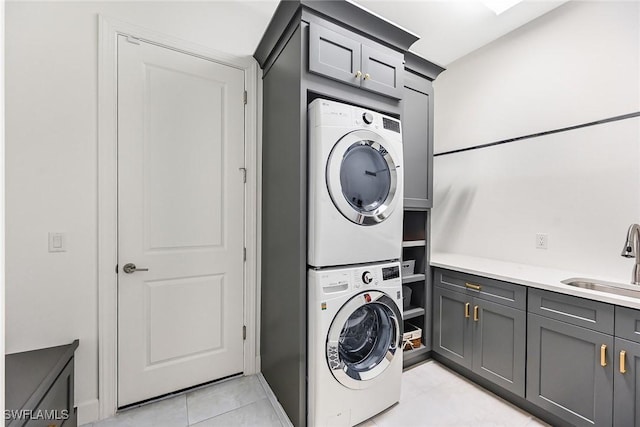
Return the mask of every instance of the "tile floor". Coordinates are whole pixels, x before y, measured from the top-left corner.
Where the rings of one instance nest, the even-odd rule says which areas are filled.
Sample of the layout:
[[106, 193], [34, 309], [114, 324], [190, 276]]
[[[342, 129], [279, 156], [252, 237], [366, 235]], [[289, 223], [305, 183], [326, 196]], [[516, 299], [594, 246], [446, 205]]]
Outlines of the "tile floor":
[[[429, 361], [403, 372], [401, 399], [399, 403], [358, 427], [393, 427], [410, 426], [441, 427], [449, 426], [462, 427], [466, 426], [483, 427], [534, 427], [547, 426], [543, 422], [492, 394], [434, 361]], [[124, 411], [112, 418], [84, 426], [87, 427], [183, 427], [190, 426], [207, 427], [252, 426], [277, 427], [291, 425], [287, 419], [281, 419], [268, 397], [270, 393], [256, 375], [229, 380], [211, 386], [137, 408]]]
[[420, 426], [429, 427], [540, 427], [548, 425], [531, 415], [514, 406], [433, 360], [426, 362], [407, 370], [403, 373], [401, 397], [399, 403], [371, 419], [359, 425], [358, 427], [416, 427]]

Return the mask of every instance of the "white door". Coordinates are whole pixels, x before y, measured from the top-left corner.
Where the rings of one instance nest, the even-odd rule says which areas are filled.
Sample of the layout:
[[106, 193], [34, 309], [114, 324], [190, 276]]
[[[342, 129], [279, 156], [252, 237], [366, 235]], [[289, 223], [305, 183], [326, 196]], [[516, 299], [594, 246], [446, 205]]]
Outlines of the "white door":
[[[118, 406], [123, 406], [203, 383], [243, 371], [243, 288], [244, 184], [241, 169], [244, 165], [244, 71], [184, 53], [118, 36]], [[139, 271], [125, 272], [125, 264], [134, 264]]]

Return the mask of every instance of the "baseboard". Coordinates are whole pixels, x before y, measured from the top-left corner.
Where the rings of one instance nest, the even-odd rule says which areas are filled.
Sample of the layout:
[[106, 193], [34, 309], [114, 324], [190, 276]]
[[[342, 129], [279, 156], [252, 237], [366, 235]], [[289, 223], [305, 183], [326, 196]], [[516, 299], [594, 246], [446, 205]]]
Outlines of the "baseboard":
[[280, 420], [283, 425], [289, 427], [293, 427], [293, 425], [268, 384], [262, 373], [258, 373], [258, 378], [266, 393], [269, 400], [272, 404]]
[[80, 426], [97, 421], [99, 418], [99, 399], [93, 399], [83, 402], [79, 403], [77, 406], [77, 422], [78, 426]]

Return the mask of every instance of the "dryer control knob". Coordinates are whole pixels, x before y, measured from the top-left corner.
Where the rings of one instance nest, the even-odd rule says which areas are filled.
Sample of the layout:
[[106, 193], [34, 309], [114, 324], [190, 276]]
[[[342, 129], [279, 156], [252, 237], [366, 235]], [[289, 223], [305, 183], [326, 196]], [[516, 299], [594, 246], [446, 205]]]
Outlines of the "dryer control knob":
[[362, 114], [363, 121], [367, 124], [371, 124], [373, 121], [373, 116], [371, 113], [367, 112], [366, 112]]
[[365, 271], [362, 275], [362, 279], [363, 283], [368, 285], [369, 284], [373, 281], [373, 276], [369, 271]]

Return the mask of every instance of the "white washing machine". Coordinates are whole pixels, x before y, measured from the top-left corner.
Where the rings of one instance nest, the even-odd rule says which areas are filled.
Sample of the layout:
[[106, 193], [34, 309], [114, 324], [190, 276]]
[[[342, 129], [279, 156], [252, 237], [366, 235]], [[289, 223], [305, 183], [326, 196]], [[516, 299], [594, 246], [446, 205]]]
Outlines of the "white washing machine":
[[402, 288], [399, 262], [352, 267], [312, 270], [308, 271], [309, 298], [308, 321], [308, 425], [318, 427], [353, 426], [373, 416], [398, 402], [400, 398], [402, 367], [402, 313]]
[[308, 265], [315, 267], [335, 266], [400, 259], [401, 255], [403, 209], [403, 165], [401, 124], [399, 120], [367, 109], [317, 98], [309, 106], [309, 192]]

